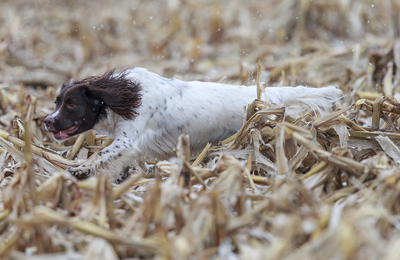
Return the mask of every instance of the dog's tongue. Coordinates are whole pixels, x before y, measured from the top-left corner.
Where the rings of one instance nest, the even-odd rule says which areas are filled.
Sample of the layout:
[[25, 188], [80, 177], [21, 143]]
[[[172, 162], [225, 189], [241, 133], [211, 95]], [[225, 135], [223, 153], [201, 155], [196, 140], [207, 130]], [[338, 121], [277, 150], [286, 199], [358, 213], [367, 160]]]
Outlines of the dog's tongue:
[[70, 135], [68, 134], [71, 134], [75, 132], [78, 128], [78, 126], [74, 126], [66, 130], [57, 132], [58, 131], [53, 131], [53, 135], [55, 139], [64, 139], [69, 137]]

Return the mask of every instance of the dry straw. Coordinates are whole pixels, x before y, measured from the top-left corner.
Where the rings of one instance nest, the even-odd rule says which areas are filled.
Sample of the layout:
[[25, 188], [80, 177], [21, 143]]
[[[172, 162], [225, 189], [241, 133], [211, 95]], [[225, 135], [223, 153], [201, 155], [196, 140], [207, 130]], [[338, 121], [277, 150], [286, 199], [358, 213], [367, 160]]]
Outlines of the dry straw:
[[[3, 0], [0, 4], [0, 130], [0, 259], [357, 259], [400, 259], [400, 151], [398, 147], [400, 136], [398, 93], [400, 89], [400, 58], [399, 21], [400, 1], [348, 1], [201, 1], [119, 1], [117, 5], [112, 1], [45, 1]], [[189, 136], [181, 136], [176, 150], [178, 159], [171, 162], [139, 162], [129, 178], [119, 185], [112, 184], [104, 175], [77, 182], [65, 169], [82, 163], [111, 143], [112, 139], [89, 132], [63, 144], [55, 144], [43, 128], [43, 117], [50, 112], [59, 85], [69, 79], [99, 74], [112, 67], [126, 68], [134, 65], [147, 67], [166, 76], [243, 84], [257, 84], [259, 88], [255, 101], [247, 106], [242, 126], [238, 133], [214, 146], [209, 143], [199, 155], [190, 157]], [[347, 94], [325, 115], [315, 115], [312, 110], [302, 109], [290, 114], [286, 108], [260, 100], [263, 88], [274, 84], [323, 86], [333, 84]]]

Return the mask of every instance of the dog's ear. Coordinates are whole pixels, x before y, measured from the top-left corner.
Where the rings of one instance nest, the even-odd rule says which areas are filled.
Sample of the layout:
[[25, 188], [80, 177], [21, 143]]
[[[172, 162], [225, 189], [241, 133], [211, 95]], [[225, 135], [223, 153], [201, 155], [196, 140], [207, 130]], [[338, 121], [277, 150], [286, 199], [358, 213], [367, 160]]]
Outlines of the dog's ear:
[[90, 106], [96, 109], [99, 109], [106, 106], [105, 105], [104, 102], [103, 102], [101, 97], [101, 93], [95, 90], [96, 89], [91, 90], [90, 91], [89, 86], [84, 85], [80, 87], [80, 90], [84, 96], [85, 96], [87, 101]]
[[141, 104], [140, 85], [133, 82], [126, 77], [128, 73], [124, 72], [117, 74], [113, 74], [114, 70], [110, 70], [100, 77], [92, 77], [90, 81], [82, 90], [87, 98], [96, 105], [96, 102], [100, 102], [100, 106], [108, 107], [111, 110], [125, 119], [134, 119], [138, 114], [137, 110]]

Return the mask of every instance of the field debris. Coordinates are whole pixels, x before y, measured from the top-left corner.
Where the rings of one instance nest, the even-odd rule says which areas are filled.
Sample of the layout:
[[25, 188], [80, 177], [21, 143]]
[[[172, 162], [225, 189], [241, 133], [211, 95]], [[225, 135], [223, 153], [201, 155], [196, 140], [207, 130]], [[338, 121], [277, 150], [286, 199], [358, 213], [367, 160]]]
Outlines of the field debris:
[[[302, 1], [288, 0], [250, 1], [125, 1], [51, 1], [3, 0], [0, 4], [0, 150], [0, 259], [266, 259], [341, 259], [400, 259], [400, 78], [399, 1], [356, 0], [352, 1]], [[176, 150], [176, 160], [156, 162], [142, 161], [132, 171], [130, 177], [120, 184], [111, 183], [104, 175], [79, 181], [65, 170], [70, 166], [77, 166], [112, 143], [112, 139], [90, 131], [62, 144], [56, 143], [43, 127], [43, 118], [54, 109], [53, 103], [61, 84], [71, 79], [97, 75], [116, 66], [118, 71], [135, 66], [145, 67], [168, 77], [260, 86], [259, 91], [244, 112], [243, 125], [239, 132], [215, 146], [208, 144], [199, 155], [191, 158], [188, 143], [190, 136], [181, 135]], [[263, 88], [274, 85], [287, 86], [307, 85], [317, 87], [334, 85], [346, 94], [329, 112], [316, 115], [312, 109], [289, 113], [285, 107], [260, 100]]]

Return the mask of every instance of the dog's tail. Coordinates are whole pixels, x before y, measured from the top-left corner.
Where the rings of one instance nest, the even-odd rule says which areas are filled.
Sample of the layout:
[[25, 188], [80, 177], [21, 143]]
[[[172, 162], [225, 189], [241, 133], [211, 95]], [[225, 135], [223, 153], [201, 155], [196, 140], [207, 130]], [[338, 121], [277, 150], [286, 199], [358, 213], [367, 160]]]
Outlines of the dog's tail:
[[311, 108], [314, 112], [318, 111], [321, 115], [329, 108], [333, 106], [334, 103], [343, 97], [342, 91], [333, 86], [329, 86], [320, 88], [314, 88], [302, 86], [296, 87], [270, 87], [265, 89], [265, 93], [269, 102], [274, 103], [282, 103], [289, 108], [294, 105], [306, 105]]

